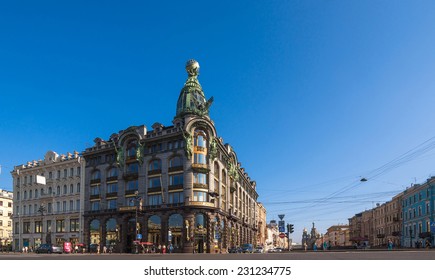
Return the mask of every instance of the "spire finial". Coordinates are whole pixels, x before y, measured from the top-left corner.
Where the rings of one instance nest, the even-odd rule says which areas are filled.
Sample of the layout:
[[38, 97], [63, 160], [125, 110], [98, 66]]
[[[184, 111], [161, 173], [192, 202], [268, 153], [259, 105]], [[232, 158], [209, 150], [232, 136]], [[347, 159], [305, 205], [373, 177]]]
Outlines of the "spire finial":
[[186, 67], [185, 67], [189, 77], [195, 77], [199, 75], [199, 68], [200, 68], [199, 64], [196, 60], [192, 59], [191, 59], [186, 62]]

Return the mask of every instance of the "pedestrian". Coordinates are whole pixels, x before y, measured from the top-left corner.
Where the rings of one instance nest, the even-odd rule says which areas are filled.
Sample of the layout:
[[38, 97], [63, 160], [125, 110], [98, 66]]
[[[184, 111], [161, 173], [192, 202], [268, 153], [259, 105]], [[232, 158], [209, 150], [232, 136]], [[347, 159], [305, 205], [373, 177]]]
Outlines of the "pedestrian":
[[308, 243], [304, 242], [304, 251], [307, 251], [307, 244]]
[[105, 244], [103, 247], [103, 253], [106, 254], [107, 252], [107, 248]]
[[100, 245], [98, 245], [97, 248], [97, 254], [100, 254]]
[[165, 254], [166, 252], [166, 245], [163, 245], [162, 250], [162, 254]]
[[78, 245], [75, 245], [74, 250], [75, 248], [75, 252], [77, 255], [78, 251]]
[[169, 247], [169, 253], [171, 254], [174, 248], [172, 244], [170, 244]]
[[388, 242], [388, 250], [392, 250], [393, 246], [393, 243], [391, 239], [389, 239]]
[[162, 246], [159, 244], [157, 250], [158, 248], [158, 253], [161, 253]]

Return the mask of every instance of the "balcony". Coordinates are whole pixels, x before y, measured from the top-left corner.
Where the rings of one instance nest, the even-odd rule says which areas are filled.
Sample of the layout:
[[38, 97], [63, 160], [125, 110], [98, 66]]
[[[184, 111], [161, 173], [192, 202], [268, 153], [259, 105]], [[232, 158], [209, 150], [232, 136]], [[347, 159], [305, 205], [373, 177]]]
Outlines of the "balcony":
[[98, 199], [100, 199], [100, 194], [91, 194], [90, 197], [91, 200]]
[[148, 194], [152, 193], [161, 192], [162, 190], [162, 188], [160, 187], [155, 187], [151, 188], [148, 188]]
[[191, 206], [200, 207], [204, 207], [215, 208], [214, 203], [209, 202], [197, 201], [186, 201], [185, 204], [185, 206]]
[[110, 192], [112, 193], [107, 193], [106, 196], [106, 198], [112, 198], [117, 197], [117, 194], [119, 193], [115, 192]]
[[138, 178], [138, 172], [136, 171], [129, 171], [125, 173], [124, 174], [123, 176], [124, 180], [129, 181], [134, 180]]
[[110, 176], [112, 177], [107, 177], [106, 180], [107, 182], [111, 182], [116, 181], [118, 180], [118, 176]]
[[169, 191], [178, 190], [182, 190], [184, 186], [182, 185], [184, 184], [180, 184], [178, 185], [170, 185], [168, 188]]
[[156, 175], [161, 174], [161, 169], [154, 169], [156, 170], [152, 170], [148, 171], [148, 175]]
[[91, 179], [90, 182], [91, 186], [93, 184], [97, 184], [101, 183], [101, 179], [99, 178], [97, 179]]
[[176, 166], [174, 167], [170, 167], [168, 170], [168, 172], [174, 172], [181, 171], [185, 170], [183, 168], [183, 166]]

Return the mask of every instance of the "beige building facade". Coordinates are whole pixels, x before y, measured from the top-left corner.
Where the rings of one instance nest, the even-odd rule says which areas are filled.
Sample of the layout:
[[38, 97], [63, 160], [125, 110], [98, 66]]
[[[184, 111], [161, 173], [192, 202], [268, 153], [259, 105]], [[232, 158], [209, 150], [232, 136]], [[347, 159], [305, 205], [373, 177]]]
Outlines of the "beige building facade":
[[65, 242], [77, 243], [82, 242], [83, 228], [83, 187], [83, 161], [78, 152], [59, 155], [53, 151], [48, 151], [45, 155], [44, 160], [36, 160], [15, 167], [11, 173], [13, 178], [13, 203], [14, 207], [13, 214], [13, 248], [16, 252], [24, 247], [35, 248], [44, 243], [48, 243], [61, 245]]
[[10, 245], [12, 238], [12, 223], [13, 203], [13, 192], [8, 191], [0, 189], [0, 247]]

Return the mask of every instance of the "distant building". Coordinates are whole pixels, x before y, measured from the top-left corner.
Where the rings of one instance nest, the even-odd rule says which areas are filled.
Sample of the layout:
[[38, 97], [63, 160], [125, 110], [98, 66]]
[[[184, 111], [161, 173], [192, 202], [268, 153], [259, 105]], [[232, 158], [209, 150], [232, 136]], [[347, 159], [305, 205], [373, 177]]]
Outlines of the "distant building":
[[11, 173], [13, 178], [13, 203], [14, 207], [13, 216], [13, 250], [19, 250], [23, 247], [36, 247], [43, 243], [49, 243], [62, 245], [65, 241], [76, 243], [82, 242], [83, 223], [82, 219], [83, 209], [83, 182], [82, 182], [84, 167], [82, 159], [78, 152], [70, 153], [66, 155], [59, 155], [55, 152], [49, 150], [45, 155], [44, 160], [32, 161], [24, 165], [15, 166]]
[[416, 184], [409, 188], [403, 192], [402, 203], [403, 226], [402, 227], [402, 245], [405, 247], [418, 247], [425, 246], [427, 241], [432, 246], [434, 246], [433, 234], [431, 232], [431, 224], [434, 223], [434, 193], [435, 177], [431, 177], [423, 184]]
[[326, 237], [328, 244], [332, 247], [337, 247], [352, 246], [353, 243], [350, 240], [350, 232], [349, 225], [333, 225], [327, 229]]
[[12, 223], [13, 203], [13, 193], [9, 191], [0, 189], [0, 247], [10, 245], [12, 238]]
[[257, 216], [258, 218], [258, 229], [257, 240], [257, 244], [260, 245], [264, 246], [266, 244], [267, 234], [267, 226], [266, 217], [267, 213], [266, 209], [262, 203], [258, 203], [258, 208], [257, 206], [258, 212]]

